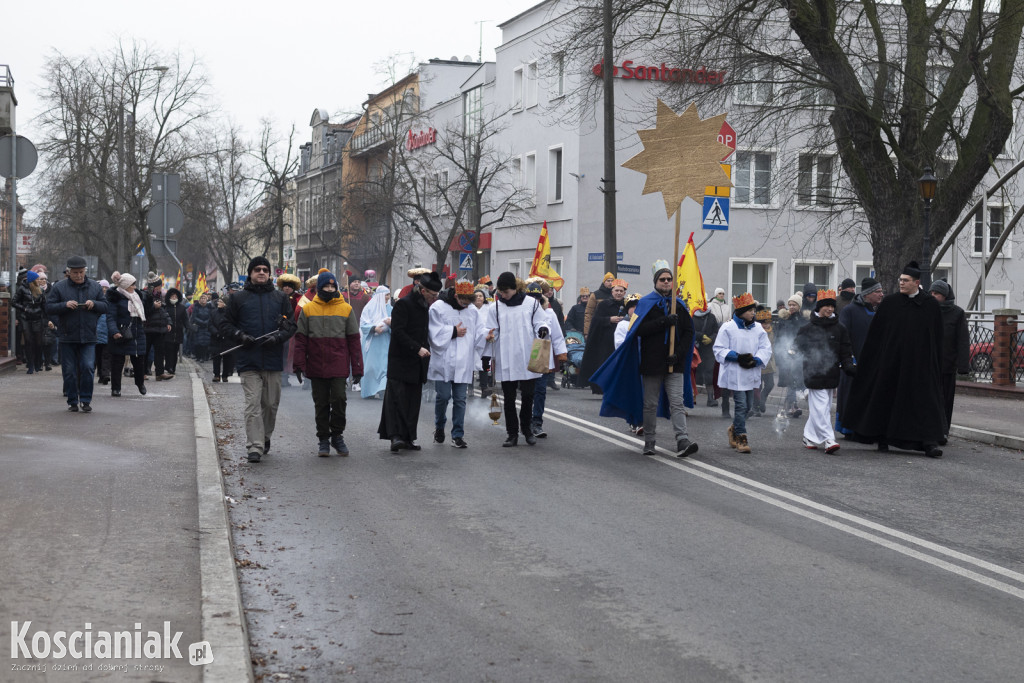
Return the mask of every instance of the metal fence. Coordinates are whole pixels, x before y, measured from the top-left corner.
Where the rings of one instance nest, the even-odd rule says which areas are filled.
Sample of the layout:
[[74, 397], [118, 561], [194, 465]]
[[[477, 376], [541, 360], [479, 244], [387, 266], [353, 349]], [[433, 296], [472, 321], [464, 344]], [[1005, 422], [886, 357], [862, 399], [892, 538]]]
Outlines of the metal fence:
[[[991, 383], [993, 374], [994, 325], [994, 316], [988, 312], [967, 312], [970, 342], [969, 361], [973, 381], [987, 383]], [[1015, 369], [1016, 382], [1024, 381], [1024, 348], [1022, 342], [1024, 336], [1019, 330], [1013, 341], [1013, 345], [1011, 349], [1011, 365]]]

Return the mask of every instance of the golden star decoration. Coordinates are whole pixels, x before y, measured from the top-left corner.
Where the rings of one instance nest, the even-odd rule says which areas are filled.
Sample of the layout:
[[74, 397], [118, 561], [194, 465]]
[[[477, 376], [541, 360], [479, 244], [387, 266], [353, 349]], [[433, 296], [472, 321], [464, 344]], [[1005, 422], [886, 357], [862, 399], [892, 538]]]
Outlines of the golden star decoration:
[[647, 175], [643, 195], [661, 191], [668, 217], [673, 216], [686, 196], [702, 204], [706, 186], [732, 186], [731, 180], [719, 162], [732, 149], [717, 138], [726, 117], [725, 113], [701, 121], [694, 102], [679, 116], [659, 98], [657, 105], [656, 128], [637, 131], [645, 149], [621, 165]]

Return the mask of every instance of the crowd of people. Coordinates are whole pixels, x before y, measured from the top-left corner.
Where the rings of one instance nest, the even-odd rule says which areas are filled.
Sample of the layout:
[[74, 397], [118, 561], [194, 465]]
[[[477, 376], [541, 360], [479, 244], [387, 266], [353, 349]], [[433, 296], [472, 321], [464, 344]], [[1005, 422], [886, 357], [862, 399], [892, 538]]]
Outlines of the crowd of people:
[[346, 273], [343, 281], [324, 268], [304, 283], [289, 273], [273, 278], [271, 263], [261, 255], [250, 260], [245, 280], [191, 301], [150, 272], [143, 287], [132, 274], [111, 273], [110, 281], [87, 278], [85, 259], [71, 256], [63, 278], [51, 285], [44, 265], [19, 273], [13, 304], [18, 314], [20, 351], [29, 375], [60, 365], [68, 411], [90, 413], [95, 383], [109, 385], [112, 398], [121, 396], [123, 377], [130, 377], [141, 395], [147, 394], [146, 379], [173, 380], [181, 354], [212, 365], [213, 382], [225, 382], [237, 372], [243, 389], [247, 460], [256, 464], [269, 453], [281, 394], [291, 378], [311, 392], [318, 456], [349, 455], [344, 438], [348, 391], [381, 404], [378, 434], [393, 451], [419, 451], [418, 418], [424, 396], [434, 403], [433, 442], [466, 449], [466, 401], [478, 391], [480, 397], [502, 396], [507, 448], [545, 438], [544, 415], [547, 391], [573, 385], [601, 396], [601, 415], [622, 418], [643, 442], [642, 454], [657, 453], [658, 416], [670, 419], [675, 455], [686, 458], [699, 450], [686, 419], [700, 393], [730, 421], [724, 440], [739, 453], [752, 453], [746, 421], [768, 414], [768, 398], [777, 386], [784, 391], [778, 418], [800, 418], [802, 399], [808, 407], [802, 446], [834, 455], [840, 448], [838, 438], [920, 451], [940, 458], [950, 429], [956, 374], [967, 372], [967, 322], [947, 283], [937, 280], [926, 293], [920, 286], [921, 269], [913, 261], [902, 270], [898, 292], [886, 296], [877, 280], [843, 281], [838, 292], [808, 284], [774, 309], [745, 292], [731, 298], [719, 287], [703, 310], [690, 311], [679, 295], [675, 272], [666, 260], [653, 264], [653, 286], [628, 295], [630, 284], [608, 272], [593, 292], [584, 287], [566, 315], [546, 279], [521, 280], [509, 271], [471, 283], [419, 268], [407, 272], [412, 281], [393, 298], [390, 288]]

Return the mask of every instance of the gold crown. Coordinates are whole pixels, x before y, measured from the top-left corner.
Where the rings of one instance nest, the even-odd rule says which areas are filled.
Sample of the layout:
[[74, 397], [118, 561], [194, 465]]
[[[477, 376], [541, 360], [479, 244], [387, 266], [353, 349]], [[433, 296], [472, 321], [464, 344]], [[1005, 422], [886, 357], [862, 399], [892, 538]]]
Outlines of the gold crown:
[[455, 285], [455, 295], [465, 295], [469, 296], [474, 294], [474, 285], [470, 282], [457, 282]]
[[817, 291], [817, 301], [828, 300], [836, 300], [836, 294], [835, 290], [829, 289], [823, 289]]
[[757, 311], [755, 316], [757, 321], [769, 321], [772, 319], [772, 315], [771, 311], [767, 309]]
[[616, 278], [612, 282], [612, 287], [623, 287], [624, 289], [628, 289], [628, 282], [624, 280]]
[[744, 293], [737, 297], [732, 297], [733, 305], [736, 310], [756, 305], [756, 303], [751, 293]]

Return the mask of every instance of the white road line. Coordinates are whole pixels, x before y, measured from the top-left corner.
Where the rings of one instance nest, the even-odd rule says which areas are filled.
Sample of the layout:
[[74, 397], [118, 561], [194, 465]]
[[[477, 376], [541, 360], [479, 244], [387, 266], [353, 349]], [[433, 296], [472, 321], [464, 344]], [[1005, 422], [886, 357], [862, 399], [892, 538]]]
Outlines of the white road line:
[[[907, 546], [825, 516], [830, 515], [931, 551], [1024, 584], [1024, 575], [986, 561], [810, 500], [696, 460], [676, 460], [672, 451], [659, 447], [657, 451], [673, 457], [647, 456], [654, 460], [735, 491], [890, 549], [1024, 600], [1024, 589], [1011, 585], [919, 551]], [[545, 416], [555, 421], [632, 451], [642, 444], [641, 440], [562, 412], [546, 409]], [[803, 508], [810, 508], [825, 514], [819, 514]]]

